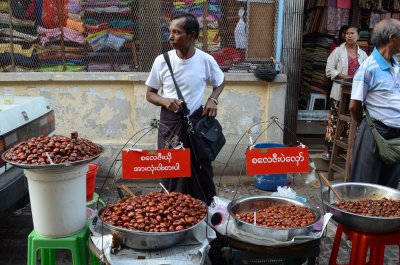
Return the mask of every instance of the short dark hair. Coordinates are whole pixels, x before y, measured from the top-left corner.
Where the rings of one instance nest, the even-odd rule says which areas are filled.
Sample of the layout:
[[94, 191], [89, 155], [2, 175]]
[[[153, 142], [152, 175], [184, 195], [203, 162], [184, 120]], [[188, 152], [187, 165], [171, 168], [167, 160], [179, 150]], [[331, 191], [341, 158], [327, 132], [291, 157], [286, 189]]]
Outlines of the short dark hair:
[[340, 34], [344, 32], [346, 32], [349, 27], [348, 25], [342, 25], [339, 31], [339, 35]]
[[189, 34], [194, 31], [196, 34], [196, 39], [199, 35], [200, 27], [197, 18], [193, 14], [189, 13], [180, 13], [173, 16], [172, 20], [180, 19], [181, 18], [185, 18], [185, 23], [184, 28], [186, 33]]
[[381, 21], [374, 27], [371, 38], [371, 42], [375, 47], [379, 48], [383, 46], [388, 43], [389, 43], [389, 40], [390, 36], [400, 36], [400, 28], [398, 23], [395, 23], [399, 21], [398, 20], [390, 18], [389, 19], [385, 19]]
[[342, 35], [343, 31], [345, 34], [348, 28], [348, 25], [343, 25], [340, 29], [339, 31], [337, 43], [338, 43], [338, 45], [342, 44], [344, 41], [344, 39], [342, 39]]

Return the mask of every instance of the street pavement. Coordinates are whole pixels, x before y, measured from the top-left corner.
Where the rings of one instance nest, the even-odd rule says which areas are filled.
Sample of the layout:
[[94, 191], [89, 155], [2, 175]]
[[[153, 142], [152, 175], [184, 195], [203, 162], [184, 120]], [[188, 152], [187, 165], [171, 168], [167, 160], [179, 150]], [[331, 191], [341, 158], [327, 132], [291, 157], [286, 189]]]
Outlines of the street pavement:
[[[27, 206], [12, 213], [7, 217], [0, 219], [0, 265], [21, 265], [27, 263], [27, 237], [32, 230], [33, 226], [30, 205]], [[272, 192], [261, 191], [254, 187], [252, 177], [242, 176], [215, 176], [215, 182], [218, 188], [218, 195], [229, 199], [237, 198], [244, 195], [270, 195]], [[288, 185], [300, 196], [307, 198], [308, 202], [312, 205], [323, 211], [321, 198], [320, 194], [321, 192], [319, 180], [309, 184], [305, 184], [307, 176], [297, 174], [288, 176]], [[325, 236], [322, 240], [320, 254], [318, 260], [318, 264], [324, 265], [328, 264], [336, 228], [336, 224], [332, 221], [329, 222]], [[119, 198], [112, 180], [105, 181], [104, 177], [98, 176], [96, 182], [96, 192], [100, 192], [101, 186], [105, 183], [103, 190], [101, 192], [101, 198], [105, 201], [114, 202]], [[161, 189], [157, 182], [141, 181], [132, 181], [127, 184], [137, 194]], [[391, 246], [386, 248], [384, 265], [390, 265], [399, 264], [399, 259], [398, 255], [399, 251], [397, 247]], [[342, 239], [338, 260], [339, 264], [348, 264], [350, 250], [349, 243]], [[58, 265], [71, 264], [71, 254], [67, 251], [56, 251]], [[319, 166], [324, 162], [318, 161]], [[339, 179], [333, 183], [342, 181]], [[215, 265], [223, 265], [221, 264], [212, 264]]]

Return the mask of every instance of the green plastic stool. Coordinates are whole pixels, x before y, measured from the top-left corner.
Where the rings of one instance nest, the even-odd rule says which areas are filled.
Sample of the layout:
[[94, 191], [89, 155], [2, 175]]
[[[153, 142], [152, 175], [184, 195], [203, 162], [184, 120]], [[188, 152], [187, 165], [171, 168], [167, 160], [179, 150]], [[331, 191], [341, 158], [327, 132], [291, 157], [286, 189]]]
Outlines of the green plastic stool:
[[93, 194], [93, 197], [91, 201], [87, 202], [86, 201], [86, 206], [90, 206], [96, 204], [97, 202], [103, 207], [105, 207], [105, 203], [101, 198], [100, 200], [99, 193], [98, 195], [95, 191]]
[[89, 234], [88, 222], [85, 227], [77, 233], [67, 237], [59, 238], [50, 238], [42, 236], [38, 234], [33, 230], [28, 237], [28, 260], [27, 265], [37, 265], [37, 251], [40, 250], [41, 252], [41, 265], [55, 265], [55, 249], [69, 249], [72, 254], [73, 265], [82, 265], [87, 264], [86, 254], [87, 250], [87, 245]]
[[90, 254], [90, 261], [91, 263], [89, 264], [94, 265], [100, 265], [100, 262], [98, 258], [90, 251], [89, 250]]
[[[103, 207], [105, 207], [105, 203], [101, 198], [100, 200], [99, 194], [98, 194], [95, 192], [94, 191], [92, 200], [86, 203], [86, 207], [87, 206], [95, 205], [97, 202]], [[100, 261], [89, 249], [90, 263], [92, 265], [100, 265]]]

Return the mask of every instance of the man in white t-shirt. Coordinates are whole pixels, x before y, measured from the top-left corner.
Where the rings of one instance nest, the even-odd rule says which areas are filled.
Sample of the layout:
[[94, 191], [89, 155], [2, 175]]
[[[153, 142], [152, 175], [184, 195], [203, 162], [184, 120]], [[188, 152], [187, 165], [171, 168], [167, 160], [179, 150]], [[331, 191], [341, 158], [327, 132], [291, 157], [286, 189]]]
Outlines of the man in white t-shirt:
[[355, 182], [364, 182], [383, 185], [394, 188], [398, 187], [400, 175], [400, 163], [391, 165], [385, 163], [381, 160], [375, 140], [364, 116], [363, 119], [363, 107], [367, 109], [379, 133], [386, 139], [390, 139], [400, 137], [400, 81], [399, 64], [393, 57], [393, 55], [400, 52], [400, 21], [395, 19], [385, 19], [378, 23], [374, 28], [371, 40], [375, 47], [372, 53], [363, 63], [357, 71], [354, 77], [350, 104], [349, 106], [352, 116], [359, 125], [357, 132], [352, 155], [352, 161], [350, 177], [350, 181]]
[[[187, 106], [191, 120], [195, 120], [203, 116], [215, 117], [217, 113], [218, 98], [224, 87], [224, 75], [213, 57], [195, 47], [195, 41], [199, 34], [199, 24], [197, 19], [194, 15], [187, 13], [182, 13], [173, 17], [169, 26], [171, 51], [168, 52], [173, 73]], [[163, 55], [159, 55], [154, 62], [149, 76], [146, 82], [147, 90], [146, 98], [150, 103], [161, 107], [159, 132], [158, 137], [158, 149], [172, 148], [181, 141], [185, 147], [190, 147], [190, 142], [187, 134], [188, 122], [182, 107], [182, 101], [178, 99], [177, 92], [169, 69]], [[182, 178], [162, 179], [163, 183], [169, 191], [176, 191], [188, 194], [210, 204], [213, 197], [217, 194], [213, 180], [213, 171], [211, 161], [198, 161], [191, 155], [192, 167], [192, 178]], [[206, 102], [203, 109], [202, 105], [207, 81], [211, 83], [213, 89]], [[157, 93], [162, 87], [161, 96]]]

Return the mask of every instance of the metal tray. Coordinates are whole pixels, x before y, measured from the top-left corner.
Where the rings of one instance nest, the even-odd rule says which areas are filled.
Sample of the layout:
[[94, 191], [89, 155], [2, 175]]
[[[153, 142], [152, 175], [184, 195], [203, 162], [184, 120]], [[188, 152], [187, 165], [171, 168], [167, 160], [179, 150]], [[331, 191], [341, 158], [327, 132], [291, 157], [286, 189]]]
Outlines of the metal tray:
[[97, 217], [99, 221], [103, 224], [105, 228], [109, 229], [111, 232], [122, 245], [135, 249], [142, 250], [154, 250], [167, 248], [172, 246], [180, 242], [185, 236], [189, 232], [195, 228], [203, 221], [204, 221], [207, 215], [203, 219], [193, 226], [189, 228], [180, 231], [172, 232], [148, 232], [136, 230], [132, 230], [114, 226], [103, 221], [100, 217], [105, 208], [102, 208], [98, 213]]
[[[327, 211], [333, 214], [332, 219], [341, 224], [345, 227], [357, 231], [375, 233], [386, 233], [398, 230], [400, 229], [400, 217], [395, 217], [389, 218], [368, 216], [347, 212], [334, 206], [338, 201], [331, 190], [326, 186], [323, 191], [322, 197], [324, 205]], [[400, 191], [388, 187], [375, 184], [351, 182], [353, 183], [340, 183], [332, 185], [342, 198], [346, 200], [375, 199], [381, 199], [385, 197], [389, 199], [398, 200], [400, 199]]]
[[34, 164], [22, 164], [13, 162], [6, 159], [5, 156], [6, 152], [3, 153], [2, 156], [3, 161], [20, 168], [27, 169], [35, 169], [54, 168], [58, 168], [75, 166], [83, 164], [87, 164], [98, 158], [104, 151], [104, 147], [98, 144], [96, 144], [99, 148], [100, 146], [101, 151], [100, 153], [87, 159], [78, 161], [65, 163], [55, 164], [36, 165]]
[[[233, 201], [228, 204], [228, 211], [235, 222], [238, 228], [244, 231], [261, 237], [271, 238], [283, 242], [292, 240], [296, 236], [308, 235], [312, 230], [313, 225], [320, 220], [321, 216], [320, 212], [315, 208], [306, 203], [289, 198], [269, 196], [251, 196], [249, 197], [240, 198]], [[315, 217], [314, 222], [306, 226], [291, 228], [273, 228], [251, 224], [236, 218], [235, 214], [244, 212], [261, 210], [274, 205], [294, 205], [307, 208], [313, 212]]]

